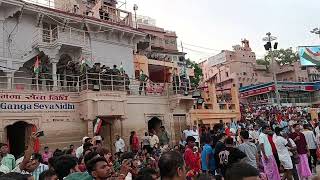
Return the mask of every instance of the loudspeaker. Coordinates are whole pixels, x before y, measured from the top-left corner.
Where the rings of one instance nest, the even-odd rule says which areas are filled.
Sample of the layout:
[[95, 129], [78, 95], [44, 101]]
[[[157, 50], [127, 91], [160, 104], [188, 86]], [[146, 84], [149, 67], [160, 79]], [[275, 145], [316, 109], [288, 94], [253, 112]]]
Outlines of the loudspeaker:
[[274, 47], [275, 51], [276, 50], [278, 46], [278, 42], [275, 42]]
[[268, 51], [271, 47], [271, 42], [267, 42], [264, 46], [265, 50]]

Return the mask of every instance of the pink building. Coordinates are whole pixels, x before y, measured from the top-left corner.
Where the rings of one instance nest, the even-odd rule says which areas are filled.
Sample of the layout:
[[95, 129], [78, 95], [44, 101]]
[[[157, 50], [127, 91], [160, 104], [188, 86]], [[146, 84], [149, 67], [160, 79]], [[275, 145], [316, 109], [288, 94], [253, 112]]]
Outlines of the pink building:
[[[277, 77], [276, 75], [278, 81], [282, 81], [297, 82], [308, 82], [313, 80], [309, 80], [309, 77], [307, 68], [302, 68], [300, 62], [298, 61], [295, 62], [289, 65], [284, 65], [280, 66], [279, 63], [275, 63], [275, 68], [277, 73]], [[311, 68], [310, 71], [312, 70]]]
[[243, 40], [241, 46], [239, 45], [233, 46], [233, 51], [225, 50], [218, 54], [200, 63], [201, 68], [202, 66], [204, 77], [204, 82], [212, 81], [217, 84], [217, 89], [230, 89], [233, 83], [238, 88], [255, 84], [263, 83], [272, 81], [272, 74], [268, 72], [265, 66], [259, 65], [256, 62], [256, 56], [250, 47], [248, 40]]

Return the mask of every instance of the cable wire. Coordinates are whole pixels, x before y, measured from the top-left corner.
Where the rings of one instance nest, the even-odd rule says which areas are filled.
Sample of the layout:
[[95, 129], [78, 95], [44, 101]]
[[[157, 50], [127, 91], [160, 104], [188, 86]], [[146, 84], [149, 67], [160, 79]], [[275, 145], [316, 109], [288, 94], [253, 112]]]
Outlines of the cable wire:
[[215, 51], [220, 51], [222, 50], [214, 49], [210, 48], [196, 45], [185, 43], [182, 44], [184, 45], [191, 46], [199, 48], [204, 49]]

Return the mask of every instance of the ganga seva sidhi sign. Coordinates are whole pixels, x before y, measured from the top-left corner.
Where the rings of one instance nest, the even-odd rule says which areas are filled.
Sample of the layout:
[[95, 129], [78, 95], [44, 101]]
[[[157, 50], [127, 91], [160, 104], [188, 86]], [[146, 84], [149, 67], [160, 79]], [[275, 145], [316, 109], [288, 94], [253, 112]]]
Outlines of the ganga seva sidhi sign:
[[67, 111], [67, 112], [75, 110], [75, 104], [73, 103], [68, 102], [69, 100], [69, 96], [67, 95], [49, 95], [27, 94], [10, 94], [12, 93], [2, 94], [0, 92], [0, 113], [15, 112], [48, 112], [52, 111], [57, 112]]
[[73, 110], [75, 109], [75, 105], [71, 103], [39, 103], [33, 102], [29, 103], [13, 102], [1, 102], [0, 105], [0, 110], [1, 112], [12, 111], [18, 112], [35, 111], [39, 110], [40, 111], [58, 111], [69, 110]]

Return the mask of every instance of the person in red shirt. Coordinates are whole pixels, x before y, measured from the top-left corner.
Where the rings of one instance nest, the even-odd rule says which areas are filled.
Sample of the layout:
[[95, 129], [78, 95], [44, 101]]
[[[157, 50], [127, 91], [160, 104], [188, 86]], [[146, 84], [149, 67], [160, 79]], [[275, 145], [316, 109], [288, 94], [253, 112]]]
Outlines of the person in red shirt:
[[190, 171], [193, 172], [189, 174], [193, 174], [197, 175], [200, 171], [200, 156], [199, 152], [195, 151], [194, 152], [195, 143], [196, 139], [194, 137], [190, 136], [188, 136], [186, 142], [187, 140], [187, 144], [186, 149], [184, 155], [184, 157], [186, 165], [187, 171]]
[[297, 147], [297, 150], [299, 158], [299, 164], [297, 164], [297, 170], [299, 175], [301, 179], [307, 179], [311, 177], [312, 175], [310, 168], [309, 169], [308, 157], [310, 154], [305, 136], [304, 135], [301, 131], [300, 126], [300, 124], [293, 124], [294, 132], [289, 135], [289, 136], [295, 143]]
[[230, 128], [230, 123], [226, 123], [227, 128], [225, 130], [225, 134], [228, 136], [226, 137], [231, 137]]
[[137, 153], [138, 151], [140, 146], [138, 137], [135, 131], [133, 131], [131, 132], [132, 138], [131, 146], [132, 152]]

